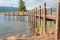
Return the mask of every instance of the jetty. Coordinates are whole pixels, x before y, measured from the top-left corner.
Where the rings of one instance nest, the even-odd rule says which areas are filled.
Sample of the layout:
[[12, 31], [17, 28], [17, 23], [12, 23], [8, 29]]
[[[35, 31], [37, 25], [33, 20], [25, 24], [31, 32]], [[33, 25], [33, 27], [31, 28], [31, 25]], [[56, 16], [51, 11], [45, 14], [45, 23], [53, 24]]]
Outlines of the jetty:
[[[35, 28], [38, 27], [37, 31], [38, 30], [36, 33], [36, 35], [40, 35], [44, 34], [42, 35], [46, 37], [45, 38], [48, 37], [51, 37], [53, 33], [54, 36], [51, 38], [50, 39], [53, 40], [54, 39], [55, 40], [59, 40], [60, 38], [60, 2], [58, 0], [57, 5], [57, 11], [55, 13], [52, 11], [52, 7], [49, 9], [51, 9], [50, 12], [48, 12], [46, 6], [46, 1], [44, 4], [43, 12], [41, 8], [43, 6], [39, 6], [39, 10], [36, 8], [32, 10], [25, 12], [5, 12], [4, 14], [5, 16], [3, 17], [8, 16], [10, 19], [10, 16], [13, 16], [13, 20], [15, 15], [17, 19], [18, 16], [22, 16], [23, 19], [23, 16], [28, 16], [28, 21], [34, 25], [33, 27]], [[47, 34], [47, 29], [46, 25], [47, 23], [45, 22], [50, 21], [51, 21], [51, 24], [53, 22], [55, 26], [55, 28], [54, 32], [49, 33], [50, 35]], [[41, 34], [39, 33], [39, 29], [41, 24], [41, 19], [43, 22], [42, 21], [43, 25], [42, 23], [43, 27], [42, 25], [43, 29], [43, 30]], [[42, 38], [43, 39], [44, 39], [44, 37]], [[39, 27], [38, 25], [39, 23]], [[49, 30], [49, 32], [50, 32], [50, 31]], [[47, 35], [48, 35], [49, 36], [47, 36]], [[38, 36], [38, 37], [39, 37], [40, 36]], [[49, 39], [48, 39], [48, 40], [49, 40]]]

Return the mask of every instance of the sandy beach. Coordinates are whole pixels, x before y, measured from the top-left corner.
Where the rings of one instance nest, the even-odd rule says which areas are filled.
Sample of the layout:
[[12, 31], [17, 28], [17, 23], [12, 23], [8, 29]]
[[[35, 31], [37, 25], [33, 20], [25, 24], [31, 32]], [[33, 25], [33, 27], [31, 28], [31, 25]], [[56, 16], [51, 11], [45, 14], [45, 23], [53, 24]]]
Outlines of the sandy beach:
[[32, 36], [22, 35], [21, 37], [19, 36], [12, 36], [4, 38], [0, 38], [0, 40], [55, 40], [55, 35], [54, 34], [46, 35], [42, 35], [42, 34], [39, 36]]

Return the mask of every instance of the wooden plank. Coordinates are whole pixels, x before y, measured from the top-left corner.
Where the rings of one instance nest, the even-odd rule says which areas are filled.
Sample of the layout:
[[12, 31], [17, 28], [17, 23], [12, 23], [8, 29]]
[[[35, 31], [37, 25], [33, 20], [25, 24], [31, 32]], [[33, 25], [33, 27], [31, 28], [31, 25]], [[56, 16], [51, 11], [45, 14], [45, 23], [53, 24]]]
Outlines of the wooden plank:
[[[46, 20], [49, 20], [49, 21], [55, 21], [56, 20], [56, 16], [53, 16], [53, 15], [46, 15]], [[29, 12], [29, 15], [27, 15], [25, 14], [25, 15], [23, 15], [23, 16], [31, 16], [30, 12]], [[43, 19], [43, 15], [41, 15], [41, 19]], [[38, 19], [39, 18], [39, 14], [37, 14]], [[6, 16], [8, 16], [8, 14], [7, 14], [8, 12], [6, 13]], [[20, 12], [18, 16], [22, 16], [22, 15], [20, 15]], [[10, 13], [10, 16], [13, 16], [13, 15], [11, 15], [11, 13]], [[14, 14], [14, 16], [17, 16], [17, 15]], [[12, 14], [13, 14], [13, 13]], [[33, 15], [34, 16], [34, 15]]]
[[[46, 20], [49, 21], [56, 21], [56, 16], [50, 15], [46, 15]], [[43, 19], [43, 16], [45, 15], [41, 15], [41, 19]], [[39, 15], [36, 16], [39, 18]]]

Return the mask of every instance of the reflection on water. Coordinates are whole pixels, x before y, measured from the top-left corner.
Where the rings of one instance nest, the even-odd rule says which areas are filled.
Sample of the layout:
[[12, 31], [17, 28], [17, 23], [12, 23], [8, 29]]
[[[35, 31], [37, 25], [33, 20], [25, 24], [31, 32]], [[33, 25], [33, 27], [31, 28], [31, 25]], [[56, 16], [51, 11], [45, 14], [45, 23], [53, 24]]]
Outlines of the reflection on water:
[[[16, 16], [14, 16], [14, 22], [13, 20], [13, 16], [11, 16], [10, 15], [10, 20], [8, 20], [9, 17], [7, 15], [5, 20], [5, 16], [4, 15], [0, 15], [0, 37], [9, 36], [9, 35], [13, 35], [26, 34], [26, 35], [29, 34], [34, 34], [32, 32], [36, 33], [33, 31], [35, 31], [33, 27], [32, 28], [33, 25], [28, 23], [28, 17], [26, 16], [24, 17], [24, 21], [20, 21], [22, 20], [21, 16], [18, 17], [18, 22]], [[55, 30], [54, 21], [51, 26], [50, 24], [50, 21], [47, 21], [47, 25], [46, 29], [49, 31], [52, 30], [52, 32]], [[40, 25], [40, 31], [44, 32], [43, 31], [43, 23], [42, 22], [44, 21], [41, 21], [41, 25], [39, 24], [36, 26], [39, 26]], [[37, 27], [36, 30], [37, 32]]]
[[[26, 21], [16, 21], [16, 16], [13, 18], [15, 19], [14, 22], [12, 17], [11, 15], [10, 20], [8, 20], [8, 16], [6, 16], [6, 21], [5, 18], [3, 15], [0, 15], [0, 37], [7, 36], [10, 34], [12, 35], [19, 34], [19, 33], [22, 34], [29, 34], [29, 26], [30, 26], [28, 22], [27, 23], [28, 18], [26, 17], [24, 17], [24, 20]], [[20, 19], [19, 18], [19, 20], [20, 20]]]

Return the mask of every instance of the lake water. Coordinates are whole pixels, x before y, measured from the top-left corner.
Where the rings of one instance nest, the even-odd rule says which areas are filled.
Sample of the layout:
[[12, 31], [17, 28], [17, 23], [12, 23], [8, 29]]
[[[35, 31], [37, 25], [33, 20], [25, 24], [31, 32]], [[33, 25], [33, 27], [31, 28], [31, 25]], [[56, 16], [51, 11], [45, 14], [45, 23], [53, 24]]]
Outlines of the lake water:
[[[3, 37], [13, 35], [20, 35], [18, 34], [23, 35], [23, 34], [26, 35], [30, 35], [31, 33], [30, 27], [32, 27], [30, 23], [28, 21], [28, 17], [26, 16], [24, 17], [24, 21], [20, 21], [22, 20], [21, 16], [18, 17], [18, 21], [16, 18], [16, 16], [14, 16], [14, 20], [13, 21], [13, 16], [10, 16], [10, 20], [8, 20], [9, 18], [9, 16], [4, 17], [6, 16], [2, 15], [0, 15], [0, 37]], [[53, 27], [50, 29], [53, 29], [53, 32], [55, 30], [54, 21], [51, 26]], [[47, 29], [51, 28], [50, 27], [50, 22], [47, 22]], [[6, 18], [6, 19], [5, 20], [5, 18]], [[41, 25], [42, 25], [42, 24], [41, 23]]]
[[0, 15], [0, 37], [2, 37], [11, 35], [22, 34], [26, 34], [26, 35], [30, 33], [29, 26], [30, 28], [30, 25], [28, 21], [28, 17], [24, 17], [24, 20], [26, 21], [20, 21], [20, 18], [17, 22], [16, 20], [16, 17], [14, 17], [15, 20], [13, 22], [13, 17], [11, 16], [10, 20], [8, 20], [8, 16], [6, 16], [6, 20], [4, 15]]

